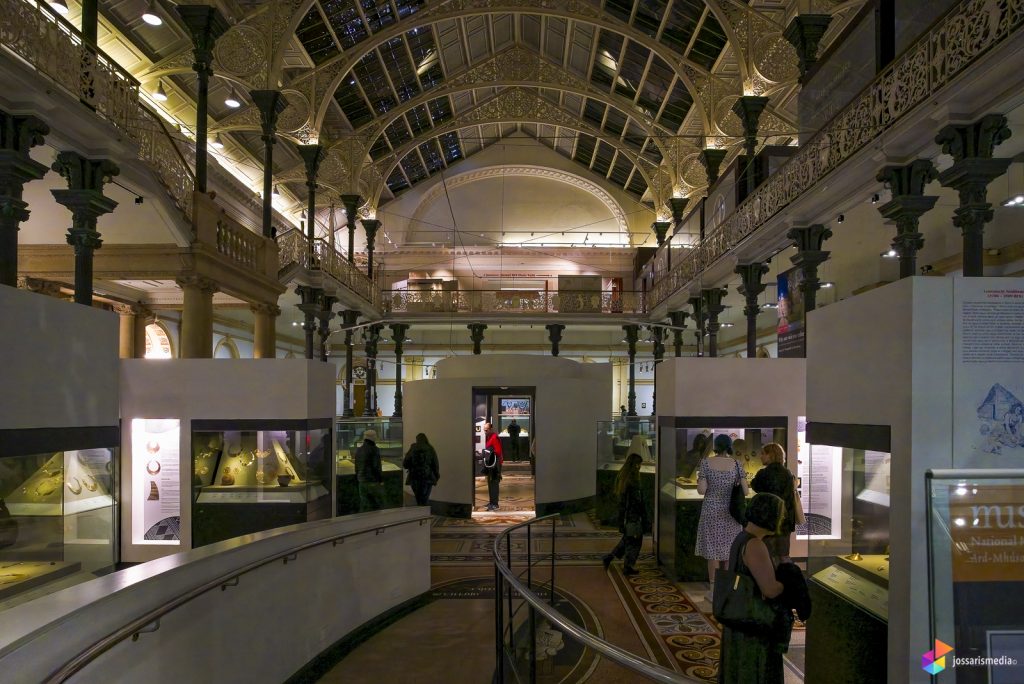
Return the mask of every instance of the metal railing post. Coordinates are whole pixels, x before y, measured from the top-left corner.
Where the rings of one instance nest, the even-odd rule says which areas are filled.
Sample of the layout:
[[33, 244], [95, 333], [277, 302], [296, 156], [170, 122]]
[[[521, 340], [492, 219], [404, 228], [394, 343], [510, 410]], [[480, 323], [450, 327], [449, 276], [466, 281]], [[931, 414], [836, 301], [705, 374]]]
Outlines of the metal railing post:
[[558, 518], [552, 518], [551, 558], [551, 566], [550, 589], [549, 603], [553, 606], [555, 605], [555, 565], [556, 561], [555, 548], [556, 522]]
[[526, 525], [527, 533], [527, 587], [533, 590], [532, 583], [532, 525]]
[[537, 648], [536, 625], [536, 613], [533, 606], [529, 604], [529, 623], [530, 643], [529, 680], [531, 684], [535, 684], [537, 677]]
[[[510, 649], [514, 654], [514, 616], [512, 604], [513, 597], [512, 592], [512, 584], [508, 583], [507, 595], [508, 609], [508, 613], [510, 622], [509, 637], [509, 645]], [[507, 566], [511, 572], [512, 567], [511, 552], [511, 542], [510, 535], [506, 537], [506, 550]]]
[[504, 680], [504, 621], [502, 597], [503, 578], [500, 569], [496, 565], [495, 570], [495, 628], [496, 676], [495, 681], [499, 684], [503, 684]]

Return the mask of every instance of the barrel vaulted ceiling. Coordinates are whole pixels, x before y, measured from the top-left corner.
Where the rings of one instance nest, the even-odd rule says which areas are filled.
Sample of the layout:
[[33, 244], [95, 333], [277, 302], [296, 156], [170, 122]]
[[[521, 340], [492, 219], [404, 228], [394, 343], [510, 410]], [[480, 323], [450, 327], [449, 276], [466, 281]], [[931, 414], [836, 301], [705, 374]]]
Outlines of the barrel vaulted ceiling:
[[[318, 142], [327, 149], [319, 179], [324, 204], [344, 193], [359, 194], [365, 202], [362, 212], [369, 215], [396, 197], [513, 134], [526, 134], [572, 161], [582, 177], [600, 178], [646, 204], [661, 218], [668, 216], [667, 200], [673, 196], [702, 197], [708, 180], [697, 156], [703, 147], [726, 148], [731, 156], [739, 152], [743, 127], [731, 107], [742, 94], [768, 95], [771, 103], [760, 121], [759, 143], [787, 144], [796, 140], [795, 109], [798, 70], [795, 50], [781, 34], [795, 10], [834, 14], [827, 41], [855, 14], [863, 2], [756, 0], [413, 0], [284, 0], [272, 2], [241, 2], [221, 7], [236, 23], [217, 43], [211, 129], [255, 161], [262, 157], [258, 113], [247, 97], [237, 111], [218, 106], [218, 94], [233, 86], [238, 92], [280, 87], [289, 103], [278, 124], [281, 137], [294, 143]], [[152, 67], [140, 76], [146, 89], [167, 78], [186, 91], [192, 87], [190, 45], [182, 33], [176, 41], [147, 29], [136, 31], [154, 54]], [[305, 198], [303, 165], [291, 144], [277, 145], [274, 174], [298, 204]], [[104, 8], [114, 21], [131, 24], [131, 0], [121, 0]]]

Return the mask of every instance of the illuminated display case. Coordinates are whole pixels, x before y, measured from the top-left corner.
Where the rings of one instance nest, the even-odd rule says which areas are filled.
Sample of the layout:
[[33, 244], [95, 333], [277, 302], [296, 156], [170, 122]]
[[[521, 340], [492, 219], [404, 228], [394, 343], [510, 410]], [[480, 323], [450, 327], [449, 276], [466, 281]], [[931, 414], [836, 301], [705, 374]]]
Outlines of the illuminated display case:
[[384, 417], [346, 418], [341, 417], [335, 422], [338, 438], [336, 452], [336, 470], [337, 492], [336, 515], [358, 514], [360, 499], [354, 457], [356, 449], [362, 444], [365, 430], [373, 429], [377, 434], [376, 443], [381, 452], [382, 466], [384, 481], [384, 508], [399, 507], [403, 506], [403, 494], [404, 472], [401, 465], [404, 456], [403, 447], [403, 425], [402, 420]]
[[712, 417], [678, 418], [666, 417], [659, 419], [658, 444], [658, 532], [656, 542], [659, 561], [680, 581], [707, 581], [707, 560], [695, 555], [696, 539], [703, 498], [697, 491], [698, 469], [701, 459], [710, 455], [715, 437], [720, 434], [728, 435], [733, 441], [734, 457], [744, 469], [749, 483], [762, 465], [759, 456], [762, 445], [773, 442], [786, 446], [788, 417]]
[[614, 493], [614, 483], [627, 455], [628, 448], [634, 436], [639, 435], [644, 439], [646, 450], [642, 455], [645, 461], [641, 467], [641, 487], [644, 493], [650, 521], [654, 519], [655, 483], [654, 437], [653, 424], [650, 420], [626, 419], [618, 419], [597, 422], [597, 493], [596, 506], [598, 518], [602, 525], [618, 525], [618, 501]]
[[[290, 421], [248, 420], [193, 420], [191, 437], [192, 537], [196, 547], [253, 532], [330, 517], [330, 492], [328, 487], [332, 473], [331, 421], [327, 420]], [[155, 496], [161, 496], [157, 486]]]
[[[112, 568], [117, 560], [116, 519], [117, 447], [106, 446], [0, 457], [0, 601], [20, 593], [38, 588], [54, 580], [74, 575], [82, 581], [92, 578], [94, 573]], [[112, 436], [116, 441], [117, 428], [111, 428]]]

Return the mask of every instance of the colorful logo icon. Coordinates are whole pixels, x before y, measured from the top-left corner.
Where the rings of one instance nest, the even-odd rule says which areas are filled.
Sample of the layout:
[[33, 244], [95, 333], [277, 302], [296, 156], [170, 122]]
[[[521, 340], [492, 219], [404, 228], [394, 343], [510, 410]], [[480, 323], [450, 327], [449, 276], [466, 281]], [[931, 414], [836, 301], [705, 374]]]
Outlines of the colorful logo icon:
[[934, 643], [934, 650], [928, 651], [922, 655], [922, 669], [932, 675], [938, 674], [946, 668], [945, 656], [953, 651], [952, 647], [936, 639]]

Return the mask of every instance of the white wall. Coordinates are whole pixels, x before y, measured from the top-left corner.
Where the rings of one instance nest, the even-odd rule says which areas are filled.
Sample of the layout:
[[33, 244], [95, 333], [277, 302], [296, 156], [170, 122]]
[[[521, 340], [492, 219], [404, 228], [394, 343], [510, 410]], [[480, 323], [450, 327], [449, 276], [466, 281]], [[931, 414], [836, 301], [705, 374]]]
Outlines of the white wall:
[[607, 397], [611, 394], [611, 367], [606, 364], [584, 364], [548, 355], [453, 356], [437, 363], [437, 379], [412, 381], [404, 384], [404, 447], [410, 446], [417, 433], [424, 432], [438, 451], [442, 477], [432, 494], [432, 500], [472, 506], [474, 485], [472, 387], [536, 386], [534, 415], [538, 455], [536, 467], [536, 502], [543, 503], [570, 501], [595, 495], [596, 477], [596, 422], [610, 419]]
[[118, 424], [118, 316], [113, 313], [10, 287], [0, 286], [0, 361], [3, 365], [0, 398], [0, 429], [23, 429], [49, 427], [114, 426]]

